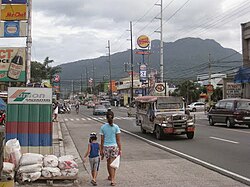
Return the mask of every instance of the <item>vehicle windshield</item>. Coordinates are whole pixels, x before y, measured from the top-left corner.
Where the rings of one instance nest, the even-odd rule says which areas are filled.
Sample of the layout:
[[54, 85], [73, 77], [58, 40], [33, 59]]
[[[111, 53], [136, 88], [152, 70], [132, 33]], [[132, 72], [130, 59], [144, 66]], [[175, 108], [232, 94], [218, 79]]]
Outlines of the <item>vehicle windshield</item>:
[[242, 110], [250, 110], [250, 102], [243, 101], [239, 101], [237, 104], [237, 109]]
[[94, 107], [97, 109], [105, 109], [107, 108], [103, 105], [98, 105]]
[[182, 108], [182, 104], [180, 103], [157, 103], [157, 109], [181, 109]]

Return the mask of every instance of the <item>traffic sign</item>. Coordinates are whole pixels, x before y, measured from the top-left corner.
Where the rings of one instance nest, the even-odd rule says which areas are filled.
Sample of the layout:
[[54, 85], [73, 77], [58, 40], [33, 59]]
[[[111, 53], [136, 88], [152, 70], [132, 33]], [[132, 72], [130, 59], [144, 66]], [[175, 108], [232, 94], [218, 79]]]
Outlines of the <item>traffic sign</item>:
[[214, 85], [210, 84], [208, 85], [207, 85], [206, 89], [207, 87], [207, 93], [213, 93], [213, 86]]

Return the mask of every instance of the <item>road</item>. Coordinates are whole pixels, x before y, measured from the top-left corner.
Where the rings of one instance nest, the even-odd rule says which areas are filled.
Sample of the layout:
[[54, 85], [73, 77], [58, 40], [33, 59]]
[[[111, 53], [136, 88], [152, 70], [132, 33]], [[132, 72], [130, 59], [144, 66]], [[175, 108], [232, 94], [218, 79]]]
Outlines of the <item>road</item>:
[[[242, 127], [237, 127], [233, 129], [229, 129], [224, 126], [220, 125], [216, 126], [209, 126], [206, 118], [201, 116], [201, 120], [197, 114], [196, 127], [196, 131], [194, 139], [190, 140], [187, 139], [186, 136], [173, 136], [167, 137], [163, 140], [156, 140], [152, 134], [142, 134], [139, 127], [135, 123], [135, 118], [127, 117], [126, 108], [113, 108], [115, 115], [115, 122], [123, 129], [150, 140], [160, 144], [204, 161], [224, 169], [250, 179], [250, 162], [249, 158], [250, 152], [249, 146], [250, 148], [250, 129]], [[67, 118], [64, 120], [73, 121], [77, 121], [94, 119], [98, 120], [105, 121], [105, 116], [92, 116], [92, 109], [87, 109], [81, 106], [79, 118]]]

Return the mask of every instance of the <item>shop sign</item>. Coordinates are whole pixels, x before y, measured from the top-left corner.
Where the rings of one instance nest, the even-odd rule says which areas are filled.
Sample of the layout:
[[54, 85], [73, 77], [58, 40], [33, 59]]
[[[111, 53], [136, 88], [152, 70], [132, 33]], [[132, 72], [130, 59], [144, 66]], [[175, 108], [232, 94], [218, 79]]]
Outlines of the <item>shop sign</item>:
[[26, 20], [27, 18], [27, 13], [26, 15], [27, 10], [27, 6], [25, 5], [21, 5], [17, 4], [19, 5], [2, 5], [1, 8], [1, 20], [3, 21], [7, 21], [22, 20]]
[[50, 88], [39, 88], [21, 87], [9, 87], [8, 90], [8, 104], [52, 104], [52, 89]]
[[27, 28], [26, 30], [27, 23], [23, 22], [15, 21], [7, 21], [3, 22], [0, 22], [0, 37], [23, 37], [27, 36], [27, 31], [26, 33]]
[[165, 88], [166, 90], [165, 85], [165, 83], [155, 83], [155, 88], [154, 86], [155, 94], [158, 95], [164, 95], [165, 93]]
[[2, 4], [27, 4], [27, 0], [2, 0]]
[[232, 83], [228, 82], [226, 85], [226, 98], [240, 98], [242, 95], [242, 85], [239, 83]]
[[0, 82], [25, 82], [25, 68], [26, 56], [25, 49], [24, 47], [22, 48], [0, 48]]
[[150, 45], [150, 41], [149, 37], [145, 35], [142, 35], [138, 37], [137, 42], [138, 46], [142, 48], [146, 48]]

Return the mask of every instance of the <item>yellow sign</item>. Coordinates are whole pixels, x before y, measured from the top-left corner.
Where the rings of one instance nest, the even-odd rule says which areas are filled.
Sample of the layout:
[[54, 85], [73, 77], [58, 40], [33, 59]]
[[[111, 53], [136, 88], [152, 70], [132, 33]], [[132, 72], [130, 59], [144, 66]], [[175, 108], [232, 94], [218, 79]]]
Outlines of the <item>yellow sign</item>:
[[15, 5], [5, 4], [7, 5], [2, 5], [1, 8], [1, 20], [4, 21], [23, 20], [26, 20], [27, 18], [27, 6], [25, 5]]
[[150, 45], [150, 41], [149, 37], [145, 35], [142, 35], [138, 37], [137, 42], [138, 46], [142, 48], [146, 48]]

